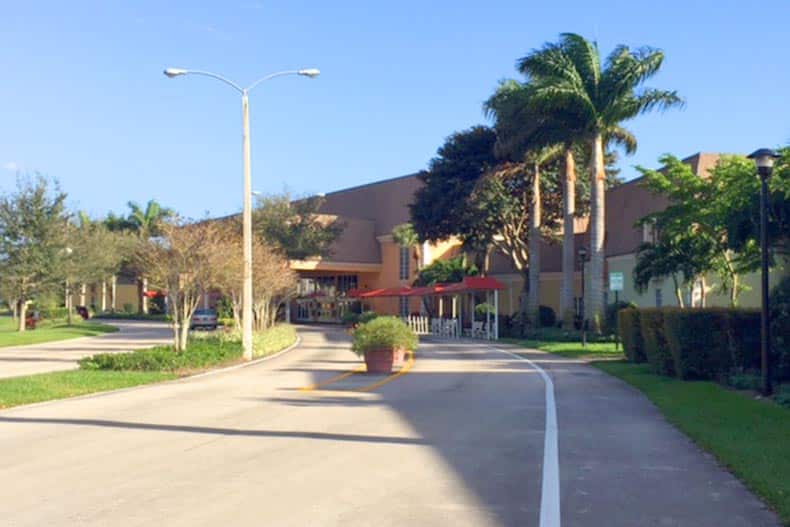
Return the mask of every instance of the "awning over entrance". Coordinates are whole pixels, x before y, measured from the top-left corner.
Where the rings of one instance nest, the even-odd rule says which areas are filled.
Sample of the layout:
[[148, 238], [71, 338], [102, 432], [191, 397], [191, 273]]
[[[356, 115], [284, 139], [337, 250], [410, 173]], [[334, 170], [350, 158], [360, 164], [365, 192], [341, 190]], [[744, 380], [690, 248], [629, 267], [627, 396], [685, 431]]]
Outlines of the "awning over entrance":
[[418, 287], [405, 287], [385, 288], [369, 290], [354, 289], [347, 291], [347, 296], [354, 298], [400, 297], [448, 295], [453, 295], [478, 291], [496, 291], [505, 289], [504, 285], [494, 278], [488, 277], [465, 277], [462, 282], [446, 284], [436, 284], [432, 286]]

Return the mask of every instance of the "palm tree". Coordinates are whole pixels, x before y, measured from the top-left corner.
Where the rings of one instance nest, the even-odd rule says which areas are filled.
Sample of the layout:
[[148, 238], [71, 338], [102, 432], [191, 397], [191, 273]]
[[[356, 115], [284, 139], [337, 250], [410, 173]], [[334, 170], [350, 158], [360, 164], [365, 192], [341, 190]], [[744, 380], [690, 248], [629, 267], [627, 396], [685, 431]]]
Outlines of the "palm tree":
[[643, 83], [658, 72], [663, 62], [663, 52], [652, 48], [641, 48], [634, 50], [622, 45], [615, 48], [602, 67], [597, 45], [576, 34], [563, 33], [558, 43], [549, 44], [517, 61], [519, 71], [527, 76], [533, 89], [532, 99], [544, 114], [574, 115], [591, 151], [590, 175], [591, 181], [590, 259], [591, 273], [589, 293], [591, 302], [584, 302], [589, 309], [588, 317], [595, 330], [600, 330], [604, 312], [604, 277], [605, 181], [604, 150], [607, 140], [624, 145], [628, 151], [635, 147], [635, 138], [630, 132], [621, 127], [621, 123], [654, 109], [665, 109], [683, 104], [676, 92], [641, 87]]
[[[170, 209], [161, 206], [157, 201], [152, 199], [147, 202], [145, 209], [135, 202], [129, 201], [128, 205], [130, 212], [125, 224], [133, 232], [142, 240], [146, 240], [159, 235], [161, 230], [162, 223], [167, 219], [174, 216], [174, 212]], [[138, 314], [148, 314], [148, 300], [145, 295], [148, 285], [146, 276], [140, 275], [137, 280], [138, 294]]]
[[[527, 311], [534, 325], [538, 323], [541, 225], [541, 192], [540, 169], [543, 164], [552, 161], [560, 155], [564, 157], [563, 197], [564, 203], [564, 241], [563, 256], [569, 250], [571, 257], [569, 267], [563, 257], [563, 292], [561, 296], [561, 313], [569, 311], [572, 324], [573, 282], [573, 218], [575, 211], [575, 164], [573, 154], [574, 142], [581, 136], [577, 127], [578, 119], [556, 112], [552, 114], [543, 113], [534, 100], [532, 86], [528, 83], [520, 83], [514, 80], [502, 81], [495, 93], [484, 105], [484, 109], [489, 116], [494, 118], [497, 137], [495, 147], [497, 155], [505, 157], [515, 157], [524, 159], [532, 173], [531, 182], [529, 257]], [[570, 293], [570, 302], [567, 302], [565, 291]]]

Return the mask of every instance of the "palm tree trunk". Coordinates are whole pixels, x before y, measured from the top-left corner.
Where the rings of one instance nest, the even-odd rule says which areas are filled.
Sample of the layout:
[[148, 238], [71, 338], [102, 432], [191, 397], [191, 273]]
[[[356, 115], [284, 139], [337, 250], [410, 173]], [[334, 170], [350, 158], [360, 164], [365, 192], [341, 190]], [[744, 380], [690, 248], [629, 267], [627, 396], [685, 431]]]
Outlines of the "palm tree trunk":
[[530, 230], [528, 243], [529, 263], [528, 269], [529, 277], [529, 286], [527, 302], [527, 312], [530, 321], [534, 327], [538, 327], [539, 321], [540, 281], [540, 246], [541, 238], [540, 234], [541, 218], [540, 170], [539, 164], [535, 163], [533, 169], [530, 202]]
[[587, 316], [592, 331], [600, 333], [605, 312], [604, 299], [604, 272], [605, 258], [604, 247], [605, 225], [605, 176], [603, 142], [602, 134], [597, 134], [594, 139], [591, 166], [591, 206], [590, 229], [590, 286], [588, 295], [589, 303], [585, 302], [588, 311]]
[[562, 278], [560, 302], [560, 310], [563, 321], [563, 327], [572, 328], [574, 323], [575, 269], [574, 223], [575, 207], [575, 185], [576, 181], [575, 170], [575, 161], [572, 148], [566, 148], [565, 152], [563, 198], [563, 237], [562, 260]]
[[110, 308], [113, 313], [117, 310], [117, 275], [112, 275], [111, 280], [111, 297]]

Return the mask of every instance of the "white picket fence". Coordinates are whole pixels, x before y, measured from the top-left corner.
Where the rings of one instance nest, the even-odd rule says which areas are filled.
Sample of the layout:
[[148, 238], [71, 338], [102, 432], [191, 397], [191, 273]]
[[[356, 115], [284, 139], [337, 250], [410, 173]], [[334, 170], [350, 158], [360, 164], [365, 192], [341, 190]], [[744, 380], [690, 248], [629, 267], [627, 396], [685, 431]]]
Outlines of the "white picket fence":
[[426, 316], [420, 316], [412, 315], [407, 317], [402, 317], [402, 319], [417, 335], [433, 335], [451, 338], [460, 338], [461, 334], [459, 324], [457, 319], [430, 318]]

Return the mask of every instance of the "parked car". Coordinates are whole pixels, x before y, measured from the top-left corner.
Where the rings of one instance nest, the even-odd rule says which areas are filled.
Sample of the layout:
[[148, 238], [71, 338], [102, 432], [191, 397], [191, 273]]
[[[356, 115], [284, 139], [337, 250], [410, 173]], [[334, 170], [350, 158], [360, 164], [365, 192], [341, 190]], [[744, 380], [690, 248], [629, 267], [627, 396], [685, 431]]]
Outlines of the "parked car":
[[193, 315], [191, 322], [190, 329], [201, 329], [216, 330], [218, 323], [218, 319], [216, 311], [209, 309], [197, 309]]

